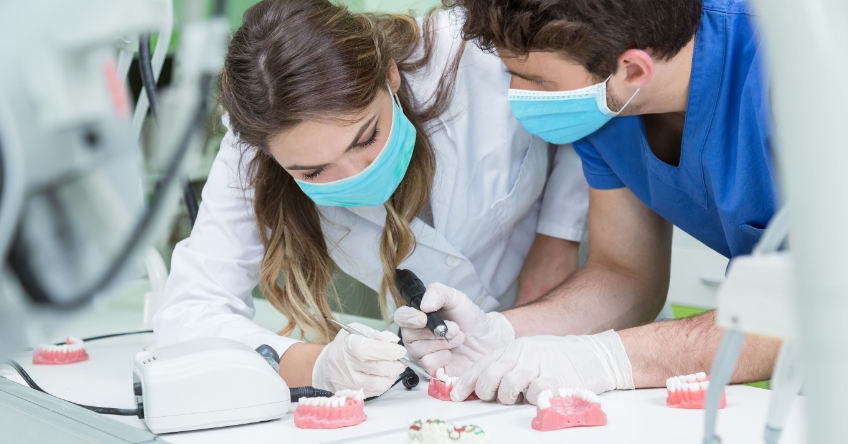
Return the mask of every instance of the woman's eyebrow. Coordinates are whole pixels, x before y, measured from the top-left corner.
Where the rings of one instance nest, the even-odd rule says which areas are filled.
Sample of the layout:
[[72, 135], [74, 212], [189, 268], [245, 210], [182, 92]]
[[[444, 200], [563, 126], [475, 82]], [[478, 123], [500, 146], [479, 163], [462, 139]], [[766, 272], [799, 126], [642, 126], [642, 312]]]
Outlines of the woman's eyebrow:
[[346, 150], [346, 152], [349, 151], [355, 147], [367, 128], [371, 126], [371, 124], [375, 121], [377, 116], [375, 114], [371, 119], [362, 126], [353, 140]]
[[[375, 114], [361, 127], [351, 143], [346, 149], [345, 152], [349, 151], [357, 145], [357, 141], [362, 137], [368, 127], [375, 121], [377, 116]], [[286, 166], [285, 169], [290, 170], [298, 171], [307, 170], [314, 170], [325, 167], [328, 164], [321, 164], [323, 165], [309, 166], [296, 165]]]

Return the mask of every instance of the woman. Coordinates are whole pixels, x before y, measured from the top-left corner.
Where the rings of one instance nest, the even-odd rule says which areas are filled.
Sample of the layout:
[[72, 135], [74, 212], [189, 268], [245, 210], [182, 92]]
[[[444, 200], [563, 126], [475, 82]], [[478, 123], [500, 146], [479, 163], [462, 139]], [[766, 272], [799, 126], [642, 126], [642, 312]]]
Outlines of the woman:
[[[395, 360], [406, 353], [395, 335], [356, 326], [370, 337], [350, 337], [324, 318], [331, 316], [327, 301], [333, 264], [378, 292], [384, 316], [400, 301], [393, 283], [395, 268], [412, 269], [425, 283], [442, 282], [473, 296], [484, 310], [493, 310], [514, 294], [518, 275], [546, 274], [551, 264], [575, 264], [558, 276], [560, 281], [576, 267], [576, 244], [583, 232], [588, 192], [575, 154], [567, 147], [558, 148], [543, 206], [542, 196], [549, 165], [547, 144], [525, 132], [512, 115], [505, 93], [509, 79], [497, 57], [462, 43], [458, 36], [461, 17], [456, 11], [432, 14], [419, 25], [411, 16], [354, 14], [325, 0], [266, 0], [249, 9], [231, 43], [219, 84], [229, 130], [205, 186], [200, 214], [190, 237], [176, 247], [162, 307], [153, 321], [159, 346], [198, 337], [219, 336], [239, 340], [251, 346], [271, 345], [281, 357], [280, 373], [290, 386], [309, 385], [328, 389], [363, 388], [368, 396], [383, 393], [405, 368]], [[279, 336], [252, 323], [253, 306], [250, 292], [257, 282], [268, 300], [290, 320]], [[521, 270], [530, 247], [541, 252], [557, 244], [560, 259]], [[286, 337], [297, 326], [315, 343], [305, 344]], [[537, 231], [560, 238], [555, 242], [535, 235]], [[276, 283], [281, 270], [285, 285]]]

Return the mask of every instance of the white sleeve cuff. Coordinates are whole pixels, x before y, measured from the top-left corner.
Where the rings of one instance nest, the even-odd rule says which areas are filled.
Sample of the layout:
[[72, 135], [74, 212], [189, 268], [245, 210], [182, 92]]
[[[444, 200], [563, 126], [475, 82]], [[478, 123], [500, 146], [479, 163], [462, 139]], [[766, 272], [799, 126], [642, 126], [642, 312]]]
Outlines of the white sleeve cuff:
[[536, 233], [556, 238], [577, 242], [581, 242], [586, 231], [585, 226], [566, 226], [561, 223], [551, 222], [540, 220], [537, 226]]

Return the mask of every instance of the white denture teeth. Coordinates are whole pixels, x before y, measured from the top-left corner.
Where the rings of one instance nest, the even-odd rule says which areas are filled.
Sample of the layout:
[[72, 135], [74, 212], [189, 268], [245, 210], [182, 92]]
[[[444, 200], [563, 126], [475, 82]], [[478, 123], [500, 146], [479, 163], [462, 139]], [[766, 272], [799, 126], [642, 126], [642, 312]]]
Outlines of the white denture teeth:
[[459, 377], [453, 377], [453, 378], [446, 373], [443, 368], [436, 369], [435, 377], [437, 380], [449, 386], [455, 385], [456, 381], [458, 381]]
[[340, 396], [338, 397], [340, 406], [345, 406], [346, 404], [346, 397], [342, 396]]
[[693, 374], [676, 376], [666, 379], [666, 386], [669, 392], [683, 391], [692, 392], [700, 390], [706, 390], [709, 385], [708, 382], [706, 373], [700, 372]]
[[356, 401], [364, 401], [364, 392], [362, 388], [358, 390], [341, 390], [336, 392], [334, 396], [348, 398], [352, 399]]
[[596, 394], [588, 390], [581, 388], [561, 388], [560, 391], [560, 396], [564, 397], [568, 397], [568, 396], [580, 398], [586, 401], [590, 402], [599, 403], [600, 399]]
[[68, 337], [65, 344], [58, 345], [52, 344], [39, 344], [36, 348], [43, 351], [52, 352], [75, 352], [81, 350], [85, 348], [84, 343], [81, 339], [74, 337]]

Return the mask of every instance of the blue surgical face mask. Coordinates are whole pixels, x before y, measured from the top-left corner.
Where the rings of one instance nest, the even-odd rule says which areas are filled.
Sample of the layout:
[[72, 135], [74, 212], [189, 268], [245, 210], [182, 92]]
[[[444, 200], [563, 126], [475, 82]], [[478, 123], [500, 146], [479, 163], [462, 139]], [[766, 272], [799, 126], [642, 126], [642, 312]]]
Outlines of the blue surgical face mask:
[[638, 88], [619, 112], [612, 112], [607, 106], [606, 85], [611, 75], [604, 82], [576, 90], [570, 91], [552, 92], [509, 89], [508, 97], [515, 117], [527, 131], [550, 143], [557, 144], [571, 143], [595, 132], [624, 109], [638, 92]]
[[370, 206], [382, 205], [391, 197], [405, 175], [411, 159], [416, 139], [416, 130], [403, 113], [397, 97], [393, 95], [393, 118], [391, 130], [384, 147], [377, 157], [366, 169], [351, 177], [328, 183], [313, 183], [296, 180], [302, 191], [306, 194], [318, 205], [347, 207]]

